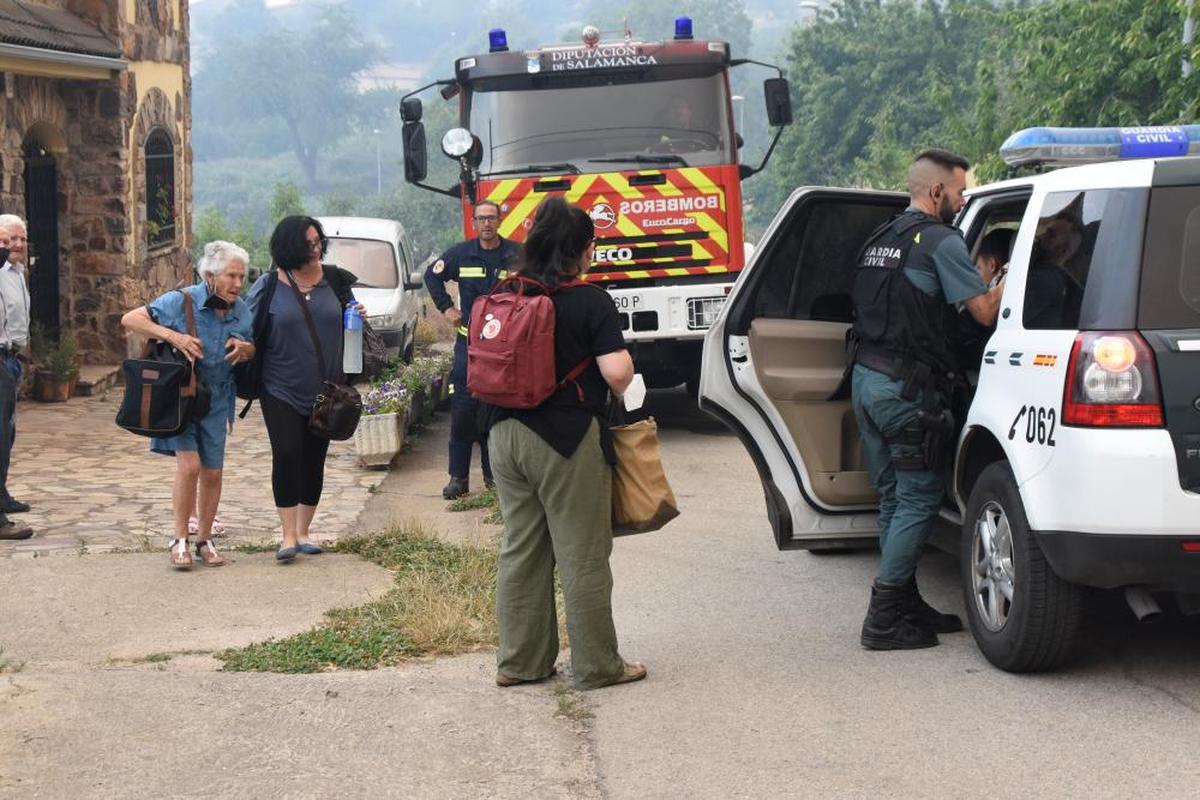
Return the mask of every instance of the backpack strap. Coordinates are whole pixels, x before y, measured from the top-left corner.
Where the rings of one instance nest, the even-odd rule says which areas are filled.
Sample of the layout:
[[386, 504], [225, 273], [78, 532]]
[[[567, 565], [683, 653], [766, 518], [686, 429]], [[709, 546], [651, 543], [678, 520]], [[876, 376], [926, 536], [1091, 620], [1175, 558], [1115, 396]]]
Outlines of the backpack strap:
[[586, 400], [582, 386], [579, 384], [578, 379], [594, 360], [593, 356], [588, 356], [569, 371], [559, 383], [558, 388], [564, 388], [568, 384], [574, 384], [579, 401], [582, 403]]
[[318, 374], [322, 376], [322, 380], [328, 380], [325, 374], [326, 365], [320, 340], [309, 308], [302, 296], [292, 272], [288, 270], [286, 274], [296, 300], [300, 307], [314, 346], [314, 353], [318, 361]]

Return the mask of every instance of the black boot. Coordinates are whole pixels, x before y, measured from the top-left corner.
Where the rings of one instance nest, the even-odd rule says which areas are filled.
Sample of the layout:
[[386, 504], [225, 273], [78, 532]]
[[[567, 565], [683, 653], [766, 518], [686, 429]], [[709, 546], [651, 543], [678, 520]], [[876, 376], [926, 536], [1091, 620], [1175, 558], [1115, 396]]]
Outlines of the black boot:
[[469, 493], [469, 484], [467, 478], [451, 477], [450, 481], [443, 489], [442, 493], [445, 500], [452, 500], [461, 497]]
[[907, 614], [908, 602], [907, 586], [893, 586], [876, 582], [872, 585], [870, 604], [861, 632], [861, 643], [864, 648], [875, 650], [901, 650], [926, 648], [935, 646], [939, 643], [936, 633], [915, 623]]
[[918, 625], [939, 634], [952, 633], [963, 630], [963, 623], [957, 615], [938, 612], [921, 597], [914, 577], [905, 584], [904, 588], [908, 594], [908, 603], [907, 616]]

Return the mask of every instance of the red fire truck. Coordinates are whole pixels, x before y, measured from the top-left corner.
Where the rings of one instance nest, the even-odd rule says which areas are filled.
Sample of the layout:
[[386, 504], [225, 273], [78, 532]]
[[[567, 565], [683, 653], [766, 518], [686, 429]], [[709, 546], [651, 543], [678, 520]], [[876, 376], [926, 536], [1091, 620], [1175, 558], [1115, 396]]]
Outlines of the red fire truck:
[[[680, 17], [672, 41], [639, 42], [626, 30], [608, 42], [593, 25], [584, 29], [581, 43], [510, 51], [504, 30], [492, 30], [489, 53], [458, 58], [453, 79], [437, 81], [406, 95], [401, 102], [406, 179], [413, 184], [462, 199], [465, 237], [473, 237], [472, 206], [479, 199], [495, 200], [502, 212], [501, 236], [523, 241], [539, 202], [556, 193], [590, 211], [598, 238], [594, 265], [586, 277], [612, 292], [636, 365], [651, 388], [687, 383], [695, 391], [703, 336], [712, 323], [745, 260], [740, 181], [763, 170], [791, 114], [788, 84], [777, 66], [731, 57], [727, 42], [695, 40], [690, 18]], [[778, 129], [759, 166], [739, 164], [740, 135], [735, 131], [729, 69], [751, 63], [774, 69], [778, 76], [764, 81], [768, 121]], [[437, 86], [445, 99], [459, 98], [459, 125], [442, 138], [442, 151], [461, 165], [460, 183], [448, 189], [426, 185], [427, 159], [420, 93]]]

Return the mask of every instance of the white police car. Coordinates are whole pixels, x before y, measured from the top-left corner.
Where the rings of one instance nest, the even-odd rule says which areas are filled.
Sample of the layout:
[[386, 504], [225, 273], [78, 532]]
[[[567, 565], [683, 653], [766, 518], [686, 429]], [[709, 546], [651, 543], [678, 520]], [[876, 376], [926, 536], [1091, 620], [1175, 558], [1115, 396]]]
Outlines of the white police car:
[[[959, 438], [942, 516], [960, 529], [961, 578], [971, 631], [988, 660], [1007, 671], [1030, 671], [1054, 668], [1068, 657], [1079, 628], [1087, 587], [1123, 588], [1139, 618], [1159, 611], [1152, 593], [1173, 593], [1184, 612], [1200, 612], [1200, 157], [1200, 126], [1136, 129], [1031, 129], [1012, 135], [1001, 152], [1010, 164], [1080, 165], [972, 189], [957, 222], [974, 253], [985, 234], [1000, 226], [1016, 231], [997, 328], [983, 337], [970, 374], [974, 390]], [[854, 415], [847, 400], [828, 400], [843, 371], [845, 335], [851, 321], [850, 294], [857, 252], [873, 228], [907, 205], [907, 197], [896, 193], [806, 187], [794, 191], [772, 223], [705, 340], [699, 404], [734, 430], [750, 452], [761, 477], [771, 525], [779, 548], [827, 549], [860, 545], [875, 537], [876, 497], [862, 460]]]

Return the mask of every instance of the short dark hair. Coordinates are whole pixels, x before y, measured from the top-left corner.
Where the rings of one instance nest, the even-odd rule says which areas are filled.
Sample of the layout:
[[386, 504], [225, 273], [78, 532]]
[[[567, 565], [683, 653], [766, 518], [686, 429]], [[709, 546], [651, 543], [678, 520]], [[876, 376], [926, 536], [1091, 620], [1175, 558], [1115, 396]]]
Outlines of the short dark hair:
[[482, 206], [491, 206], [495, 208], [498, 215], [501, 213], [500, 205], [495, 201], [484, 199], [475, 203], [474, 212], [477, 212]]
[[913, 164], [922, 160], [929, 160], [948, 170], [960, 168], [966, 171], [970, 169], [970, 163], [967, 159], [948, 150], [940, 148], [929, 148], [918, 153], [913, 160]]
[[581, 259], [594, 237], [594, 224], [588, 213], [577, 205], [569, 203], [560, 197], [550, 197], [543, 201], [534, 213], [533, 224], [523, 246], [519, 272], [540, 281], [548, 287], [553, 288], [586, 270], [589, 265], [581, 264]]
[[1009, 260], [1016, 231], [1010, 228], [994, 228], [983, 237], [977, 252], [977, 257], [988, 257], [997, 259], [1001, 264], [1006, 264]]
[[303, 215], [287, 216], [277, 224], [270, 238], [269, 249], [273, 261], [277, 266], [287, 270], [297, 269], [312, 258], [307, 238], [307, 229], [314, 226], [320, 239], [322, 252], [327, 250], [328, 240], [319, 221], [312, 217]]

